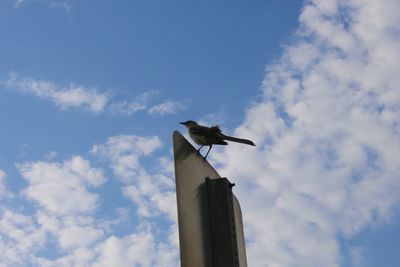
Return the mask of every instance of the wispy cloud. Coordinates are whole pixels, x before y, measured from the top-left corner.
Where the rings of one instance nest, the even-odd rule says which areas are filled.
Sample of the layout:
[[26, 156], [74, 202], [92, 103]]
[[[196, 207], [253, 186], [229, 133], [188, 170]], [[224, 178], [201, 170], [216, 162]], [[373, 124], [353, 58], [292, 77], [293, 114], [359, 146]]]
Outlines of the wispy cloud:
[[[301, 11], [297, 42], [287, 46], [281, 58], [269, 66], [263, 84], [263, 100], [251, 107], [247, 112], [245, 121], [237, 130], [237, 135], [255, 138], [258, 150], [243, 148], [237, 145], [227, 146], [226, 153], [212, 154], [225, 166], [223, 174], [242, 183], [236, 189], [244, 207], [249, 266], [298, 266], [299, 261], [304, 266], [341, 266], [342, 248], [337, 236], [350, 237], [372, 224], [389, 221], [395, 207], [400, 206], [400, 153], [400, 98], [399, 89], [400, 49], [400, 19], [395, 10], [400, 10], [400, 3], [396, 1], [308, 1]], [[352, 258], [360, 256], [357, 251]]]
[[70, 13], [71, 9], [72, 11], [73, 6], [69, 1], [61, 0], [14, 0], [14, 7], [17, 8], [21, 8], [26, 6], [30, 4], [36, 3], [41, 4], [46, 4], [53, 8], [58, 8], [63, 10], [67, 13]]
[[44, 156], [46, 160], [50, 161], [55, 159], [57, 157], [58, 153], [54, 151], [48, 151]]
[[0, 199], [4, 197], [8, 197], [12, 195], [11, 194], [7, 189], [6, 185], [5, 184], [7, 176], [6, 172], [0, 169]]
[[104, 112], [116, 115], [121, 115], [130, 116], [140, 112], [146, 112], [151, 115], [161, 115], [174, 114], [181, 110], [185, 109], [186, 105], [177, 101], [165, 100], [158, 104], [156, 97], [159, 93], [154, 90], [146, 91], [139, 95], [128, 100], [118, 100], [112, 97], [109, 93], [79, 85], [71, 84], [67, 86], [60, 86], [53, 82], [34, 79], [30, 77], [21, 77], [15, 73], [10, 73], [8, 79], [2, 82], [7, 88], [24, 93], [35, 95], [35, 96], [52, 102], [62, 109], [75, 108], [83, 108], [92, 112], [97, 113]]
[[61, 87], [51, 82], [47, 81], [37, 80], [27, 77], [19, 77], [16, 73], [11, 73], [8, 79], [5, 83], [6, 87], [25, 93], [32, 94], [43, 99], [49, 100], [58, 106], [62, 108], [84, 107], [95, 113], [101, 112], [105, 107], [110, 97], [105, 93], [102, 93], [94, 89], [85, 88], [84, 86], [76, 85], [70, 85], [66, 87]]
[[349, 252], [350, 256], [351, 266], [358, 267], [366, 267], [371, 266], [368, 262], [366, 258], [367, 253], [368, 254], [365, 248], [361, 247], [351, 247]]
[[157, 91], [151, 90], [146, 92], [145, 92], [140, 95], [135, 97], [131, 100], [116, 101], [110, 104], [109, 109], [110, 112], [116, 114], [131, 115], [137, 113], [137, 112], [147, 110], [150, 102], [157, 95]]
[[154, 90], [150, 90], [139, 95], [130, 100], [116, 101], [112, 102], [107, 109], [112, 113], [116, 114], [120, 114], [129, 116], [139, 112], [147, 111], [148, 114], [156, 116], [168, 115], [175, 114], [180, 111], [186, 108], [185, 104], [177, 101], [169, 100], [165, 100], [158, 104], [155, 98], [160, 93]]
[[148, 113], [152, 115], [158, 115], [175, 114], [180, 111], [186, 108], [186, 105], [180, 102], [168, 100], [158, 104], [157, 104], [148, 109]]

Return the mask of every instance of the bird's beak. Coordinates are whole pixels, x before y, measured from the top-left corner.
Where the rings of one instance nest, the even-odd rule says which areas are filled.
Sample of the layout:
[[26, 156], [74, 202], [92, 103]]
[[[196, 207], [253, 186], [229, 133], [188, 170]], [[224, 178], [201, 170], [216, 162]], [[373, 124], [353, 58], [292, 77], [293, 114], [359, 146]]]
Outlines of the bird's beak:
[[185, 122], [179, 122], [180, 124], [185, 125]]

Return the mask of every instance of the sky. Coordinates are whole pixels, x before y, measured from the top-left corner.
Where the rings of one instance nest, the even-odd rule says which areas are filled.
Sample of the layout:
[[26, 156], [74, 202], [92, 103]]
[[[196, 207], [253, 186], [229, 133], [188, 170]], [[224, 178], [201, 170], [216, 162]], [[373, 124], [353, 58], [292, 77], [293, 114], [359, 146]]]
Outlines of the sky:
[[248, 265], [264, 267], [398, 267], [400, 263], [400, 76], [400, 2], [396, 0], [325, 0], [185, 1], [137, 0], [133, 1], [75, 0], [2, 0], [0, 7], [0, 266], [179, 266], [179, 249], [172, 147], [172, 132], [177, 129], [188, 136], [179, 122], [191, 119], [206, 125], [219, 125], [225, 133], [253, 140], [258, 146], [249, 147], [238, 144], [213, 148], [208, 158], [222, 176], [235, 183], [234, 192], [241, 204], [245, 230]]

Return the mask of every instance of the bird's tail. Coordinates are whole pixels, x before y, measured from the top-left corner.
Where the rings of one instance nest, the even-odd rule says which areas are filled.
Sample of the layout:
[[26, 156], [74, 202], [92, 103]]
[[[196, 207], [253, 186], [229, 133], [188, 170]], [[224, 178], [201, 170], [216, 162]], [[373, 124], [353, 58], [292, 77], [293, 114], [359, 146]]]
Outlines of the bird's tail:
[[255, 146], [255, 145], [251, 140], [239, 138], [234, 137], [225, 135], [223, 135], [223, 139], [225, 140], [241, 143], [249, 145]]

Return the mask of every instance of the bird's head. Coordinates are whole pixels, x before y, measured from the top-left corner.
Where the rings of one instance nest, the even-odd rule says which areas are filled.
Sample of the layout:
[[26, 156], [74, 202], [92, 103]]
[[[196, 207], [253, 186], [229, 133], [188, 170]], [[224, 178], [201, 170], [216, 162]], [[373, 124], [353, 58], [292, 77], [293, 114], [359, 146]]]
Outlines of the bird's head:
[[187, 120], [189, 121], [181, 122], [179, 123], [187, 127], [188, 128], [192, 126], [198, 125], [195, 121], [191, 120]]

